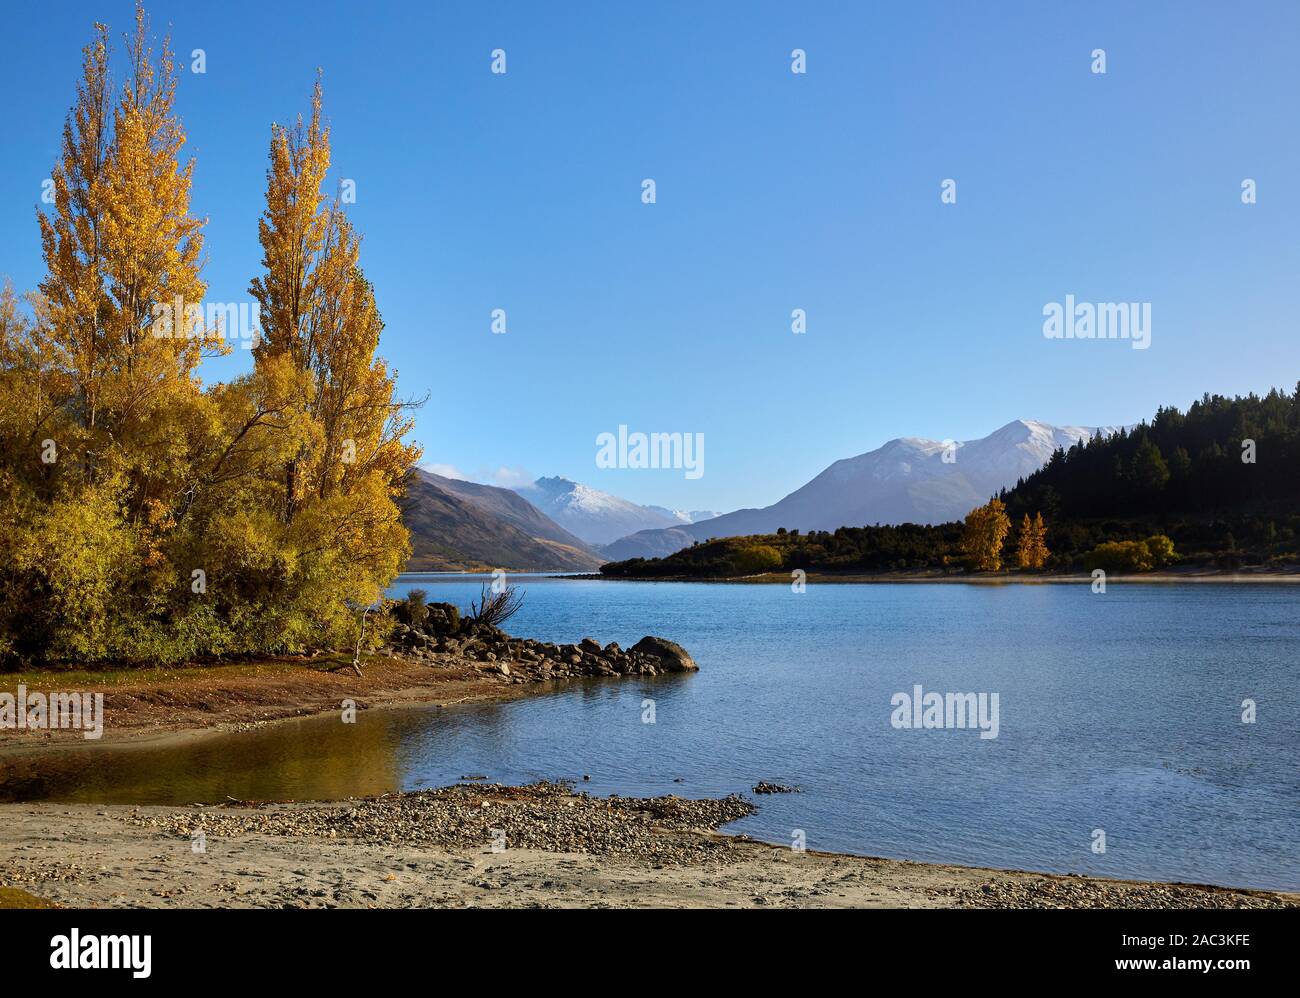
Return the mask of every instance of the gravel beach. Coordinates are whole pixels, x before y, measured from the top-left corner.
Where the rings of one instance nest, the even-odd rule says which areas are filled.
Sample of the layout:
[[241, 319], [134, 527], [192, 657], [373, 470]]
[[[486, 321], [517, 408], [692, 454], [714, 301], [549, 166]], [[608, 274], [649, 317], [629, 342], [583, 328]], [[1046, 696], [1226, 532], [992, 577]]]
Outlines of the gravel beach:
[[632, 907], [1280, 908], [1300, 906], [1300, 895], [971, 868], [791, 850], [722, 834], [717, 829], [755, 807], [739, 796], [715, 800], [600, 798], [574, 792], [561, 784], [543, 783], [521, 788], [478, 784], [341, 802], [255, 804], [181, 808], [40, 804], [0, 804], [0, 885], [55, 904], [73, 907]]

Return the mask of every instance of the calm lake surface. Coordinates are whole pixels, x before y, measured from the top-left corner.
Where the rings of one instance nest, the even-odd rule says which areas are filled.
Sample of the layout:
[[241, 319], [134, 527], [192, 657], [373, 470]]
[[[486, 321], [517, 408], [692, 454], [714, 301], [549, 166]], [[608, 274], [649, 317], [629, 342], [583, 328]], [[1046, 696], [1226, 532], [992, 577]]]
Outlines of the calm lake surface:
[[[361, 713], [355, 726], [322, 717], [208, 739], [181, 748], [111, 747], [70, 751], [40, 763], [0, 761], [0, 798], [184, 804], [226, 798], [321, 798], [438, 786], [478, 773], [503, 784], [566, 777], [593, 794], [706, 796], [746, 792], [761, 779], [800, 786], [802, 793], [756, 797], [760, 812], [726, 829], [785, 844], [801, 829], [809, 848], [930, 861], [1300, 890], [1300, 586], [1112, 584], [1103, 596], [1084, 585], [810, 584], [802, 595], [783, 585], [640, 583], [515, 577], [527, 592], [523, 610], [507, 625], [511, 633], [564, 643], [589, 635], [627, 647], [648, 632], [680, 641], [702, 666], [697, 675], [573, 682], [513, 703]], [[999, 735], [981, 740], [978, 730], [899, 730], [891, 725], [891, 697], [920, 683], [926, 691], [999, 693]], [[392, 591], [399, 595], [414, 585], [465, 608], [479, 592], [481, 577], [407, 576]], [[1242, 701], [1257, 703], [1256, 723], [1242, 723]], [[1104, 829], [1106, 852], [1093, 853], [1094, 829]], [[642, 723], [650, 699], [655, 723]]]

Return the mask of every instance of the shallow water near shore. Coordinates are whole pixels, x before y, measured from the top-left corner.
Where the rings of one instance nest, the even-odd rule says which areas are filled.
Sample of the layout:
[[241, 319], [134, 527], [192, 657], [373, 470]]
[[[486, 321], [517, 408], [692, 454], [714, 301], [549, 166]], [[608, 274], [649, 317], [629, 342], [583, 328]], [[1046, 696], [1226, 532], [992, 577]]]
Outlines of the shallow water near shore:
[[[809, 848], [937, 862], [1296, 890], [1300, 881], [1300, 590], [1283, 586], [1113, 584], [1103, 596], [1079, 586], [811, 585], [800, 595], [778, 585], [655, 583], [516, 577], [527, 595], [510, 633], [564, 643], [589, 635], [628, 646], [647, 632], [680, 641], [702, 666], [698, 675], [575, 681], [523, 699], [493, 704], [362, 712], [353, 726], [332, 715], [178, 745], [78, 748], [8, 771], [0, 799], [179, 804], [242, 799], [322, 799], [442, 785], [473, 774], [506, 784], [567, 777], [592, 794], [709, 796], [749, 791], [759, 780], [799, 786], [800, 793], [753, 797], [761, 810], [725, 829], [784, 844], [802, 833]], [[978, 730], [900, 730], [891, 725], [891, 698], [920, 684], [925, 691], [999, 693], [999, 737], [981, 740]], [[392, 593], [416, 586], [464, 607], [479, 594], [481, 576], [404, 576]], [[1241, 723], [1243, 699], [1258, 704], [1255, 724]], [[1105, 832], [1105, 853], [1092, 851], [1098, 828]]]

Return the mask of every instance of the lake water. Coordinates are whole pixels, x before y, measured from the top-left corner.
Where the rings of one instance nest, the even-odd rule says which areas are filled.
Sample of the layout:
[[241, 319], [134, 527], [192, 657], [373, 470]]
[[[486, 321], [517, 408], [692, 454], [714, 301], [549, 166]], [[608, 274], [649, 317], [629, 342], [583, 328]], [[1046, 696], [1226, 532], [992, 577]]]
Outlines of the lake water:
[[[702, 796], [746, 792], [760, 780], [798, 785], [800, 793], [754, 797], [761, 810], [726, 829], [789, 844], [801, 829], [809, 848], [932, 861], [1300, 890], [1300, 586], [1112, 584], [1104, 595], [1085, 585], [811, 584], [799, 595], [784, 585], [645, 583], [515, 577], [527, 592], [523, 609], [507, 628], [518, 635], [565, 643], [588, 635], [627, 646], [649, 632], [683, 643], [702, 667], [697, 675], [572, 682], [543, 695], [502, 704], [362, 713], [354, 726], [321, 717], [207, 740], [178, 749], [104, 748], [66, 753], [46, 765], [0, 764], [0, 797], [180, 804], [236, 798], [318, 798], [437, 786], [477, 773], [504, 784], [567, 777], [594, 794]], [[902, 730], [891, 725], [891, 698], [920, 684], [926, 691], [999, 693], [998, 738], [981, 739], [977, 730]], [[468, 606], [482, 579], [404, 576], [393, 593], [418, 585], [434, 598]], [[1257, 703], [1256, 723], [1242, 723], [1243, 699]], [[1092, 851], [1097, 828], [1105, 832], [1105, 853]]]

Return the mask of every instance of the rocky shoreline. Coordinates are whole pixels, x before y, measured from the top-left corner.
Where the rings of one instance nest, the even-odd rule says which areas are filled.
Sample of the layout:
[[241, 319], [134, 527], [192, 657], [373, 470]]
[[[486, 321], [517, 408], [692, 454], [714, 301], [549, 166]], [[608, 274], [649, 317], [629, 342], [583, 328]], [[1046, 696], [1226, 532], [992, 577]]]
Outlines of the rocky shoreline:
[[[361, 657], [361, 675], [351, 669], [352, 654], [323, 654], [177, 668], [113, 672], [100, 679], [94, 672], [82, 673], [72, 685], [83, 693], [103, 693], [105, 724], [102, 740], [87, 742], [78, 730], [0, 730], [0, 756], [33, 755], [62, 744], [87, 749], [111, 743], [191, 739], [223, 731], [241, 731], [280, 721], [337, 711], [345, 699], [362, 709], [444, 706], [476, 701], [510, 699], [552, 687], [557, 682], [628, 676], [649, 677], [697, 672], [699, 667], [683, 647], [665, 638], [647, 635], [627, 649], [586, 636], [574, 644], [557, 644], [515, 637], [494, 626], [461, 618], [452, 604], [429, 604], [429, 618], [417, 626], [399, 623], [384, 646]], [[0, 681], [0, 692], [21, 681], [34, 691], [69, 685], [67, 673], [43, 672]]]
[[665, 673], [698, 671], [698, 666], [682, 646], [662, 637], [647, 636], [625, 651], [614, 641], [602, 646], [595, 638], [583, 637], [577, 644], [557, 644], [512, 636], [499, 628], [470, 618], [462, 619], [457, 606], [447, 603], [430, 603], [425, 621], [417, 624], [397, 623], [387, 654], [402, 654], [432, 664], [466, 659], [478, 663], [481, 669], [497, 673], [517, 683], [555, 679], [624, 675], [655, 675]]

